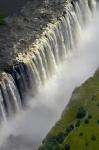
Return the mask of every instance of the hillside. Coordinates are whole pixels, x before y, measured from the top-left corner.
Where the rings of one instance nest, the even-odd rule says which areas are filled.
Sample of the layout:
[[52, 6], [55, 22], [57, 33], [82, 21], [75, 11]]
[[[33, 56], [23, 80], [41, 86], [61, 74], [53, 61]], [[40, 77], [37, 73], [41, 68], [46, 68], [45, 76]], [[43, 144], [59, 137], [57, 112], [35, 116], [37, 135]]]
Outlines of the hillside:
[[72, 95], [72, 97], [68, 106], [69, 107], [65, 109], [61, 118], [52, 129], [47, 136], [43, 142], [42, 146], [38, 149], [41, 150], [98, 150], [99, 148], [99, 103], [99, 70], [98, 70], [93, 77], [88, 80], [80, 87], [75, 89]]

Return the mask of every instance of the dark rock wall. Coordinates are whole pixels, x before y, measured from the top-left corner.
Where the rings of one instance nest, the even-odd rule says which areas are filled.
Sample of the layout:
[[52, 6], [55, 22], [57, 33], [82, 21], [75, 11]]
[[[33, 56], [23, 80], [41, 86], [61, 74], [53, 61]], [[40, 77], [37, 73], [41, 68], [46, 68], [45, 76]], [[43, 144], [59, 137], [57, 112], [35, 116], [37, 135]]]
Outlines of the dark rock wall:
[[[64, 2], [66, 2], [66, 0], [59, 1], [57, 0], [53, 1], [51, 0], [47, 1], [42, 0], [36, 1], [38, 0], [30, 0], [32, 1], [28, 1], [26, 5], [20, 10], [18, 14], [13, 14], [13, 15], [6, 18], [6, 25], [2, 26], [0, 26], [0, 70], [3, 70], [8, 67], [8, 66], [13, 64], [13, 61], [17, 55], [18, 52], [21, 52], [29, 50], [29, 46], [34, 42], [37, 37], [38, 39], [43, 31], [44, 31], [47, 24], [56, 18], [58, 18], [62, 15], [64, 7]], [[18, 1], [20, 0], [15, 0]], [[11, 7], [12, 9], [12, 6]]]

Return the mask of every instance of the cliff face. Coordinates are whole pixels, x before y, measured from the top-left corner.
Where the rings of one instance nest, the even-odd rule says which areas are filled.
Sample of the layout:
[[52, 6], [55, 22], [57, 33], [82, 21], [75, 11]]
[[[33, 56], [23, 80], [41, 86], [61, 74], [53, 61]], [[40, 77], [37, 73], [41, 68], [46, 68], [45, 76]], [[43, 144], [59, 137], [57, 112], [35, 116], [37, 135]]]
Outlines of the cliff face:
[[[14, 15], [9, 16], [5, 19], [6, 23], [6, 25], [2, 26], [0, 26], [0, 70], [5, 70], [3, 69], [8, 68], [8, 66], [13, 64], [13, 60], [15, 60], [17, 53], [25, 51], [27, 51], [32, 43], [36, 40], [35, 39], [39, 38], [41, 34], [45, 29], [48, 23], [53, 21], [54, 20], [55, 20], [62, 15], [64, 8], [64, 1], [66, 4], [66, 0], [59, 1], [45, 1], [41, 0], [39, 1], [33, 0], [29, 0], [22, 8], [17, 14], [12, 14]], [[18, 4], [15, 6], [19, 8]], [[10, 2], [9, 3], [10, 5]]]
[[[56, 21], [57, 20], [59, 20], [60, 16], [64, 15], [64, 8], [68, 2], [74, 4], [74, 3], [79, 0], [63, 0], [59, 1], [60, 0], [23, 0], [20, 4], [19, 0], [15, 0], [17, 1], [17, 4], [15, 4], [15, 2], [13, 7], [20, 8], [24, 2], [25, 3], [27, 1], [27, 2], [22, 8], [19, 12], [17, 8], [17, 13], [7, 17], [5, 20], [6, 23], [3, 27], [1, 24], [0, 29], [0, 72], [15, 64], [16, 64], [16, 60], [17, 54], [21, 52], [21, 53], [26, 52], [30, 49], [31, 45], [35, 42], [35, 40], [41, 37], [41, 35], [45, 29], [48, 25], [48, 23], [52, 23]], [[6, 1], [7, 0], [4, 0], [3, 3]], [[9, 4], [7, 7], [10, 5], [10, 1]], [[11, 7], [12, 9], [12, 6], [8, 7], [10, 8]], [[91, 5], [91, 3], [88, 4]]]
[[[2, 14], [7, 15], [5, 16], [12, 15], [14, 13], [19, 13], [19, 12], [21, 8], [28, 0], [20, 0], [22, 1], [18, 0], [13, 0], [15, 1], [11, 0], [7, 1], [9, 0], [1, 0], [0, 3], [0, 14], [2, 11]], [[34, 1], [35, 0], [33, 0], [33, 1]]]
[[90, 150], [99, 149], [99, 142], [98, 144], [99, 138], [99, 70], [98, 70], [93, 77], [92, 77], [88, 80], [82, 85], [74, 90], [71, 100], [68, 106], [64, 111], [64, 112], [61, 118], [52, 129], [44, 140], [42, 146], [38, 149], [41, 150], [66, 150], [87, 150], [85, 149]]

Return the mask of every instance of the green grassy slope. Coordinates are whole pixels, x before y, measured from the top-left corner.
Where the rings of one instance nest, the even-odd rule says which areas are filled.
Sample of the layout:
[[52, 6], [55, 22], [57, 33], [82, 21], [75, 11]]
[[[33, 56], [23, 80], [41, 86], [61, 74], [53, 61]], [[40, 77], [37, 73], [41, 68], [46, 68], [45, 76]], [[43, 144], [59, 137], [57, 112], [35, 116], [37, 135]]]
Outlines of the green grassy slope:
[[56, 123], [55, 127], [50, 131], [46, 138], [43, 142], [42, 146], [38, 149], [41, 150], [99, 150], [99, 70], [98, 70], [93, 77], [88, 80], [80, 87], [75, 89], [75, 91], [74, 91], [69, 105], [68, 106], [68, 107], [64, 112], [60, 121]]

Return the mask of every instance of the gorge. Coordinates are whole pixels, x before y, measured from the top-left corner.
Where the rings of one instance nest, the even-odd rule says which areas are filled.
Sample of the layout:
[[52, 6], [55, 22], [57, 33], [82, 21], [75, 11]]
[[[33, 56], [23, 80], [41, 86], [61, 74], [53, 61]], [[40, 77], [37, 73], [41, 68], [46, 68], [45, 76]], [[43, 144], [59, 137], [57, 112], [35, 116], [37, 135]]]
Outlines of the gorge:
[[77, 37], [81, 29], [81, 27], [85, 22], [86, 24], [86, 20], [90, 19], [91, 15], [91, 10], [92, 12], [94, 8], [94, 4], [93, 0], [90, 4], [88, 2], [84, 0], [85, 1], [81, 1], [73, 3], [66, 3], [66, 6], [65, 11], [62, 17], [60, 17], [58, 21], [57, 21], [53, 24], [48, 23], [50, 24], [48, 26], [41, 36], [41, 38], [36, 40], [31, 46], [28, 52], [23, 53], [19, 53], [17, 59], [16, 57], [17, 64], [9, 68], [8, 73], [3, 72], [1, 76], [0, 91], [1, 103], [0, 107], [1, 115], [1, 119], [4, 119], [19, 111], [25, 104], [25, 96], [28, 92], [32, 91], [33, 96], [37, 91], [40, 85], [44, 84], [48, 78], [50, 78], [53, 73], [53, 70], [55, 70], [59, 64], [61, 62], [65, 59], [72, 50], [76, 44], [77, 40]]
[[[9, 132], [7, 131], [6, 135], [3, 133], [3, 129], [1, 135], [5, 137], [9, 135], [9, 133], [13, 135], [17, 135], [19, 133], [19, 135], [24, 133], [27, 138], [29, 136], [30, 141], [32, 141], [29, 143], [27, 142], [27, 145], [29, 145], [30, 144], [30, 150], [33, 149], [33, 146], [35, 150], [35, 146], [32, 145], [32, 148], [31, 148], [31, 143], [33, 143], [34, 142], [34, 145], [36, 145], [36, 148], [37, 148], [38, 143], [40, 143], [42, 138], [44, 137], [50, 128], [52, 127], [53, 123], [55, 123], [59, 119], [60, 114], [65, 106], [68, 102], [71, 95], [73, 88], [74, 88], [83, 82], [85, 79], [92, 75], [97, 68], [99, 64], [98, 57], [99, 56], [97, 41], [96, 39], [97, 38], [99, 31], [97, 26], [98, 26], [98, 17], [97, 17], [98, 13], [95, 14], [96, 16], [94, 17], [93, 21], [91, 21], [92, 15], [95, 8], [95, 2], [94, 1], [86, 1], [86, 0], [71, 1], [71, 2], [66, 2], [66, 6], [64, 11], [63, 16], [60, 17], [57, 21], [55, 20], [55, 22], [52, 24], [52, 23], [49, 23], [48, 26], [42, 34], [40, 38], [36, 40], [35, 43], [33, 43], [28, 51], [28, 52], [18, 53], [16, 60], [16, 62], [14, 66], [12, 66], [7, 69], [6, 69], [6, 72], [3, 72], [1, 76], [1, 83], [0, 83], [0, 99], [1, 99], [0, 114], [1, 117], [0, 117], [1, 122], [5, 122], [3, 124], [4, 127], [4, 130], [9, 130]], [[3, 148], [0, 148], [5, 150], [11, 149], [12, 146], [11, 146], [12, 141], [10, 144], [5, 144], [6, 146], [3, 146]], [[10, 118], [13, 118], [13, 115], [18, 114], [15, 120], [11, 119], [11, 122], [9, 123], [9, 121], [7, 122], [7, 120], [10, 120]], [[19, 147], [16, 146], [18, 144], [14, 145], [14, 148], [16, 146], [16, 149], [19, 149]], [[87, 22], [92, 22], [88, 25], [88, 27], [86, 25]], [[29, 125], [29, 131], [26, 132], [28, 125]], [[23, 129], [22, 129], [23, 124], [26, 124], [26, 129], [24, 125]], [[97, 27], [95, 29], [93, 29], [94, 24]], [[25, 149], [25, 148], [20, 147], [20, 150]], [[63, 102], [60, 102], [59, 99], [61, 100], [63, 99]], [[30, 108], [30, 111], [25, 108]], [[27, 112], [28, 113], [22, 112], [22, 110]], [[29, 150], [29, 147], [27, 146], [26, 150], [28, 149]], [[86, 26], [86, 29], [84, 29], [84, 26]], [[14, 137], [12, 136], [11, 141]], [[67, 93], [64, 92], [66, 91], [67, 88]], [[32, 117], [34, 117], [34, 119], [32, 120]], [[77, 44], [79, 40], [79, 44]], [[20, 115], [21, 113], [23, 113], [22, 115]], [[48, 117], [48, 119], [46, 119], [46, 117]], [[20, 117], [22, 120], [20, 121]], [[15, 141], [17, 141], [15, 137]], [[59, 91], [61, 92], [58, 94]], [[75, 83], [72, 83], [72, 81]], [[36, 119], [36, 116], [38, 119]], [[40, 127], [40, 124], [41, 124], [41, 127]], [[9, 128], [9, 126], [12, 126]], [[38, 138], [40, 138], [39, 141]], [[64, 97], [66, 96], [67, 98]], [[43, 109], [45, 109], [45, 111]], [[54, 114], [56, 112], [56, 114]], [[34, 135], [34, 137], [32, 137]]]

